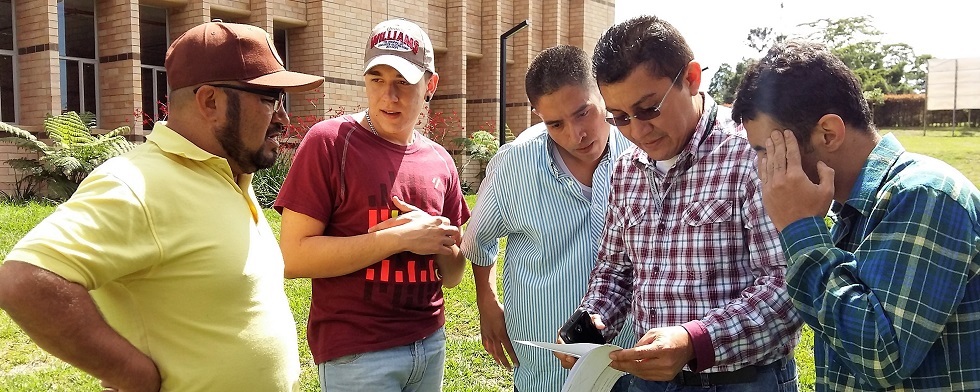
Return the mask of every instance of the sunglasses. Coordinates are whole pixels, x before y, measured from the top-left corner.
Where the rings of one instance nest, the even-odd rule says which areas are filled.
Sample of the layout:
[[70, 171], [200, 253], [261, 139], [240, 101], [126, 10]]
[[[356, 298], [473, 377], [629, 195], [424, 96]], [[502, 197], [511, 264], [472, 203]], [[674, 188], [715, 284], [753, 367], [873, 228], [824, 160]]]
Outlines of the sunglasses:
[[683, 67], [677, 74], [668, 88], [658, 105], [650, 108], [642, 108], [637, 110], [635, 114], [631, 115], [612, 116], [611, 114], [605, 118], [608, 123], [615, 126], [628, 126], [634, 118], [635, 119], [641, 121], [647, 121], [652, 120], [660, 116], [662, 107], [668, 94], [673, 88], [679, 78], [688, 67]]
[[[273, 99], [273, 111], [276, 112], [283, 108], [286, 98], [286, 94], [284, 90], [270, 90], [253, 88], [235, 85], [223, 84], [206, 84], [213, 87], [224, 88], [255, 94]], [[201, 85], [193, 90], [195, 94]]]

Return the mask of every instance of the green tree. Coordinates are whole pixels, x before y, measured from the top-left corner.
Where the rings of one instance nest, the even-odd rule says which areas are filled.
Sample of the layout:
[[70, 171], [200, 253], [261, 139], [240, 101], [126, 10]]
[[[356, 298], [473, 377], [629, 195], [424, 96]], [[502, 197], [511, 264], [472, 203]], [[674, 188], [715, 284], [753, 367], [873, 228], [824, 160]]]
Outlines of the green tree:
[[708, 92], [717, 102], [724, 103], [728, 103], [733, 102], [734, 89], [732, 86], [734, 80], [738, 77], [728, 63], [723, 63], [714, 74], [709, 84]]
[[735, 92], [742, 80], [748, 68], [759, 60], [744, 58], [736, 65], [734, 71], [728, 63], [721, 65], [714, 75], [709, 86], [708, 92], [717, 102], [721, 103], [730, 104], [734, 102]]
[[[826, 18], [799, 25], [813, 31], [803, 38], [823, 43], [851, 69], [861, 81], [863, 90], [877, 94], [902, 94], [924, 91], [926, 74], [926, 64], [931, 55], [916, 55], [912, 47], [904, 43], [882, 43], [879, 37], [884, 34], [873, 26], [871, 15], [839, 19]], [[743, 58], [733, 69], [729, 64], [722, 64], [712, 80], [708, 92], [720, 102], [731, 103], [734, 99], [734, 92], [748, 67], [756, 60]], [[776, 33], [771, 27], [758, 27], [750, 30], [746, 37], [746, 45], [756, 50], [762, 56], [773, 44], [787, 40], [787, 36]]]
[[747, 44], [749, 47], [755, 49], [760, 55], [765, 53], [771, 47], [775, 44], [786, 40], [787, 36], [784, 34], [779, 34], [774, 32], [773, 28], [769, 27], [757, 27], [750, 30], [746, 38]]
[[801, 24], [814, 30], [807, 38], [827, 45], [848, 67], [852, 69], [861, 81], [863, 90], [868, 91], [879, 89], [885, 94], [900, 94], [921, 91], [924, 87], [926, 71], [925, 64], [931, 55], [917, 56], [910, 45], [903, 43], [883, 43], [879, 37], [884, 34], [872, 25], [872, 16], [860, 16], [840, 19], [819, 19], [813, 22]]
[[[721, 65], [714, 75], [709, 86], [708, 92], [716, 101], [721, 103], [730, 104], [734, 102], [735, 92], [748, 68], [758, 60], [754, 58], [742, 58], [740, 62], [736, 64], [734, 70], [729, 64], [725, 63]], [[775, 33], [772, 27], [758, 27], [750, 30], [746, 38], [747, 45], [751, 48], [755, 49], [760, 55], [766, 52], [770, 47], [776, 43], [785, 41], [787, 37], [785, 35]]]

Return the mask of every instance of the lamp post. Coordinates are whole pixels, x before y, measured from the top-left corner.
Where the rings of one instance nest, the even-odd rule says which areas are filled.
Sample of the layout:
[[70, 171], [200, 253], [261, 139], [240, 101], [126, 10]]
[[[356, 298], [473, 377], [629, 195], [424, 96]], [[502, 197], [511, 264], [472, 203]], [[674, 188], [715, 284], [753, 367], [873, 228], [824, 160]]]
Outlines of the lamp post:
[[506, 143], [506, 83], [506, 46], [507, 38], [521, 30], [529, 26], [529, 22], [524, 20], [507, 31], [500, 36], [500, 61], [499, 112], [498, 132], [499, 138], [499, 145], [502, 146]]

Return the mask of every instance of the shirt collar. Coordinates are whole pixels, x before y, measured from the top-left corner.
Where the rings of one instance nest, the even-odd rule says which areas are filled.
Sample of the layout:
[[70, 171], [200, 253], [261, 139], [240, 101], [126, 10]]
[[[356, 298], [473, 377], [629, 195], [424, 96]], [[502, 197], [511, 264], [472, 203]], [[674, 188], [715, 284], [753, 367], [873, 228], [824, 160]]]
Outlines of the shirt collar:
[[159, 121], [154, 124], [152, 132], [146, 136], [147, 141], [152, 142], [165, 152], [184, 157], [188, 159], [199, 161], [204, 161], [214, 158], [221, 158], [202, 149], [185, 138], [167, 126], [165, 121]]
[[[232, 177], [231, 169], [226, 159], [204, 150], [167, 126], [165, 121], [159, 121], [154, 124], [153, 131], [146, 136], [147, 142], [151, 142], [167, 153], [183, 157], [187, 159], [202, 162], [215, 167], [226, 173], [229, 178]], [[244, 176], [249, 178], [252, 176]]]
[[[716, 110], [717, 104], [707, 93], [699, 93], [703, 98], [703, 111], [695, 130], [687, 144], [677, 156], [678, 158], [675, 167], [698, 157], [699, 147], [717, 123], [717, 113], [714, 117], [714, 121], [710, 124], [712, 113]], [[636, 146], [633, 153], [632, 159], [643, 167], [651, 167], [655, 164], [643, 150]]]
[[886, 179], [889, 170], [902, 154], [906, 151], [894, 135], [888, 134], [882, 138], [869, 155], [845, 204], [849, 205], [863, 215], [867, 216], [873, 207], [879, 189]]

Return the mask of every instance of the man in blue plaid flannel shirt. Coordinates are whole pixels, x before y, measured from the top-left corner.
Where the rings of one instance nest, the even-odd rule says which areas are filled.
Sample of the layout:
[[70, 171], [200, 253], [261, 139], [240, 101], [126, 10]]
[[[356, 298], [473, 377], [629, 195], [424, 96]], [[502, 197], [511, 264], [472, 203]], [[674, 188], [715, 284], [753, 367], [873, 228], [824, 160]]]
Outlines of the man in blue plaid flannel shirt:
[[[814, 330], [817, 391], [980, 391], [980, 240], [980, 191], [958, 171], [940, 160], [907, 152], [893, 135], [878, 135], [860, 82], [844, 63], [822, 45], [804, 42], [790, 42], [778, 45], [749, 70], [737, 92], [732, 118], [744, 124], [753, 147], [757, 150], [764, 205], [779, 232], [789, 265], [786, 277], [790, 295], [805, 322]], [[832, 203], [837, 222], [829, 232], [823, 218]]]

